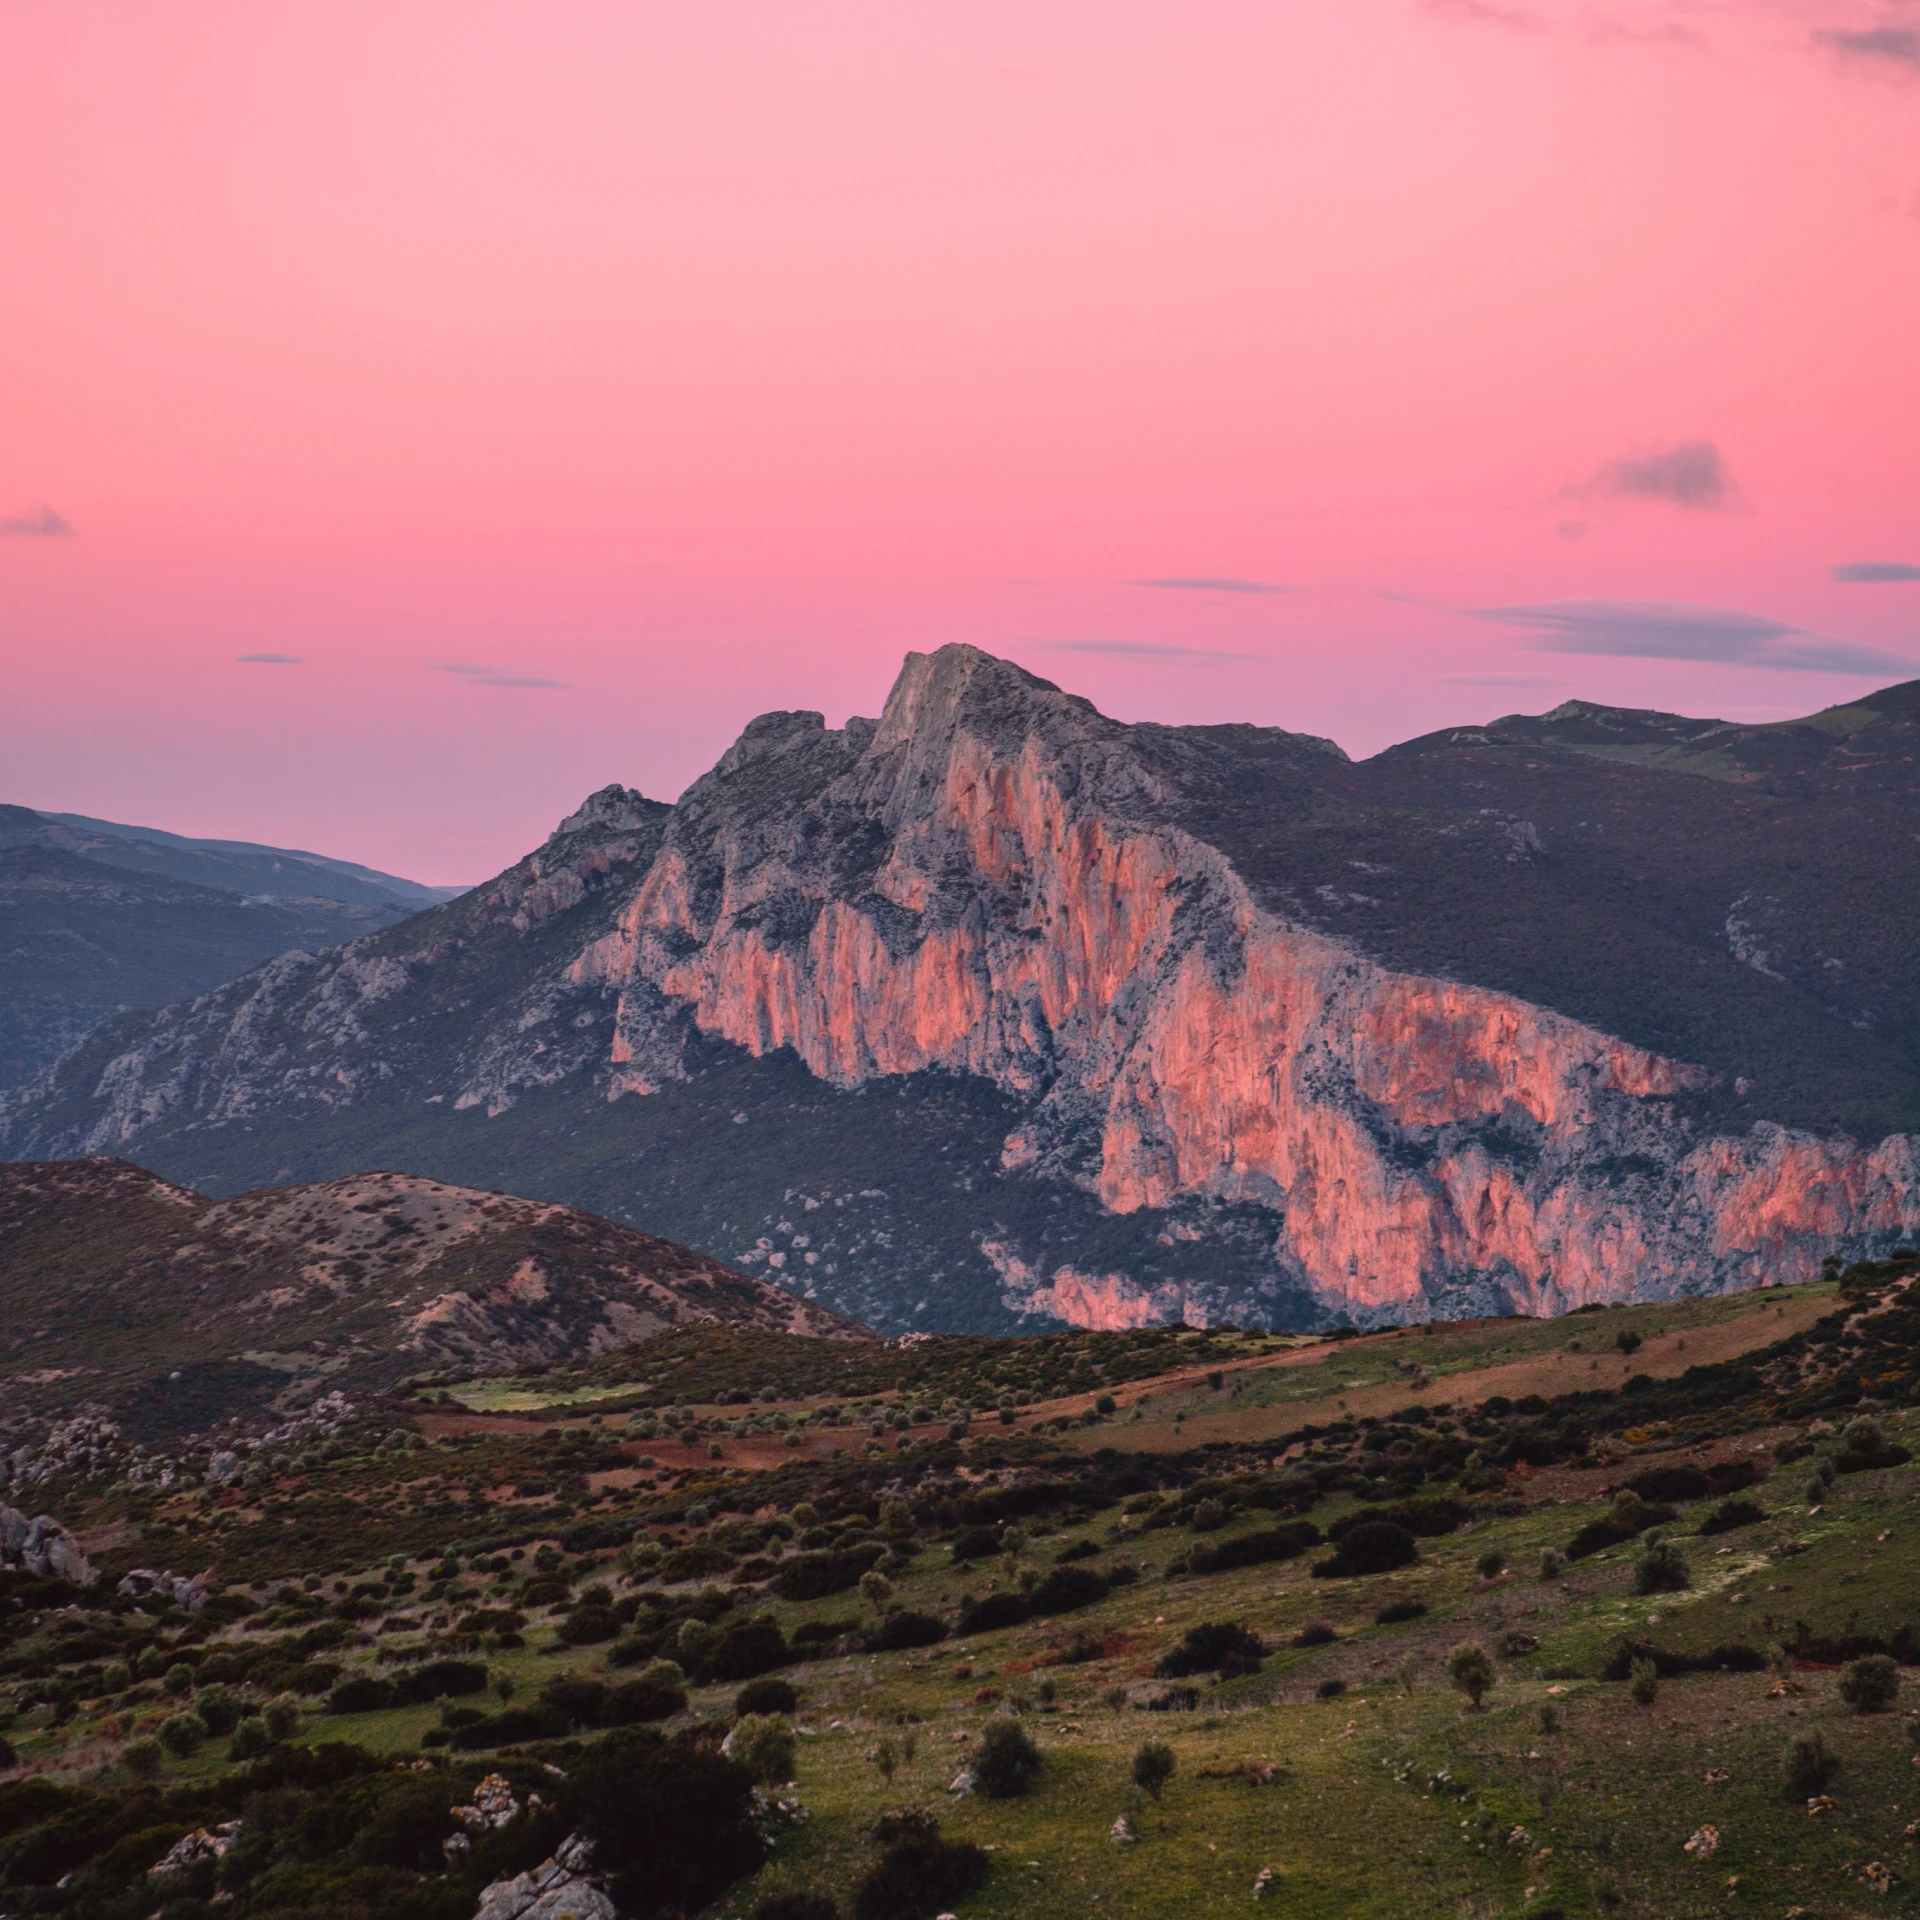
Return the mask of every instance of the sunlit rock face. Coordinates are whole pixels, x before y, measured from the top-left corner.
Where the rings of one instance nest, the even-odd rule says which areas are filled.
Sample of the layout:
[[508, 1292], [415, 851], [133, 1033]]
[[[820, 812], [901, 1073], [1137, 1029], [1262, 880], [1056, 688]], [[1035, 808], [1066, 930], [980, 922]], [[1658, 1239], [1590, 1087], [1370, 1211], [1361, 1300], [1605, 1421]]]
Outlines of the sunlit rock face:
[[[1126, 727], [1006, 662], [959, 645], [909, 659], [881, 718], [831, 730], [812, 712], [764, 715], [671, 810], [616, 788], [596, 796], [528, 860], [463, 900], [332, 954], [286, 956], [215, 996], [153, 1016], [12, 1107], [13, 1150], [135, 1152], [143, 1136], [335, 1114], [402, 1086], [413, 1109], [501, 1117], [532, 1093], [561, 1089], [585, 1106], [660, 1098], [710, 1072], [716, 1046], [763, 1058], [791, 1052], [823, 1087], [851, 1092], [928, 1074], [991, 1083], [1008, 1103], [996, 1180], [948, 1236], [950, 1262], [989, 1272], [1016, 1313], [1098, 1327], [1261, 1320], [1278, 1312], [1364, 1323], [1710, 1291], [1809, 1277], [1825, 1254], [1881, 1251], [1920, 1224], [1920, 1173], [1912, 1134], [1884, 1131], [1875, 1142], [1730, 1106], [1725, 1067], [1667, 1055], [1512, 991], [1416, 968], [1358, 921], [1396, 882], [1276, 883], [1214, 826], [1244, 768], [1258, 773], [1260, 819], [1308, 845], [1333, 791], [1366, 775], [1326, 742], [1271, 730]], [[1463, 861], [1496, 907], [1561, 843], [1493, 808], [1473, 805], [1425, 826], [1410, 858]], [[1004, 1218], [1006, 1197], [1036, 1184], [1075, 1193], [1138, 1232], [1082, 1254]], [[783, 1284], [829, 1281], [818, 1251], [743, 1235], [722, 1257], [765, 1261]], [[1723, 952], [1732, 993], [1777, 991]], [[1353, 857], [1340, 870], [1391, 875], [1389, 866]]]
[[[1689, 1139], [1671, 1098], [1711, 1077], [1505, 994], [1385, 969], [1343, 942], [1260, 909], [1223, 855], [1170, 822], [1171, 797], [1129, 751], [1128, 730], [971, 648], [910, 658], [880, 724], [829, 734], [811, 714], [762, 721], [688, 800], [615, 928], [580, 956], [574, 974], [620, 991], [610, 1092], [650, 1092], [663, 1065], [662, 1016], [685, 1008], [697, 1026], [756, 1053], [791, 1047], [819, 1077], [842, 1084], [933, 1069], [984, 1076], [1036, 1103], [1004, 1145], [1004, 1162], [1081, 1181], [1115, 1212], [1167, 1207], [1193, 1196], [1262, 1203], [1275, 1212], [1274, 1260], [1331, 1306], [1368, 1319], [1422, 1312], [1428, 1297], [1467, 1277], [1493, 1277], [1529, 1313], [1675, 1290], [1804, 1277], [1837, 1241], [1901, 1229], [1916, 1211], [1915, 1149], [1901, 1136], [1870, 1152], [1762, 1126], [1739, 1138]], [[1031, 1270], [1017, 1250], [995, 1245], [996, 1266], [1034, 1308], [1086, 1326], [1206, 1317], [1205, 1300], [1118, 1274]], [[783, 773], [828, 775], [803, 808], [779, 805]]]

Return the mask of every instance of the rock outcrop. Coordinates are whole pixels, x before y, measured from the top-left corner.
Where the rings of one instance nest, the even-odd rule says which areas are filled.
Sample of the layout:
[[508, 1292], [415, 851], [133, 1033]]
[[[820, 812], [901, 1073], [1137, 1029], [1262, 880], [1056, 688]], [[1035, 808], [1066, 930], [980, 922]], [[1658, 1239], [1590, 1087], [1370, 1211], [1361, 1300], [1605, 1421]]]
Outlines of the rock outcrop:
[[0, 1568], [60, 1579], [81, 1587], [93, 1586], [98, 1576], [79, 1544], [52, 1516], [41, 1514], [29, 1519], [22, 1511], [0, 1505]]
[[[328, 956], [293, 956], [75, 1058], [10, 1111], [13, 1139], [80, 1152], [330, 1115], [403, 1083], [412, 1104], [497, 1116], [561, 1087], [575, 1100], [651, 1100], [710, 1071], [716, 1042], [756, 1060], [792, 1054], [820, 1084], [844, 1092], [932, 1077], [988, 1084], [1005, 1104], [996, 1178], [1080, 1194], [1141, 1229], [1117, 1261], [1060, 1252], [982, 1203], [952, 1257], [989, 1267], [1015, 1310], [1100, 1326], [1305, 1312], [1371, 1322], [1507, 1306], [1528, 1312], [1806, 1278], [1826, 1253], [1876, 1254], [1920, 1225], [1920, 1147], [1898, 1129], [1871, 1140], [1755, 1109], [1725, 1049], [1750, 1045], [1747, 1006], [1773, 1007], [1785, 1049], [1807, 1011], [1731, 953], [1671, 963], [1727, 1013], [1693, 1058], [1577, 1016], [1614, 989], [1587, 981], [1551, 925], [1529, 924], [1527, 966], [1556, 985], [1557, 1008], [1491, 981], [1404, 965], [1411, 932], [1364, 934], [1399, 868], [1355, 856], [1358, 781], [1401, 780], [1366, 831], [1404, 833], [1409, 774], [1351, 769], [1327, 742], [1268, 730], [1125, 727], [1003, 661], [954, 646], [909, 660], [881, 718], [829, 731], [816, 713], [764, 715], [670, 811], [617, 788], [596, 796], [536, 855], [466, 900]], [[1557, 829], [1480, 806], [1425, 825], [1414, 855], [1478, 877], [1492, 912], [1563, 844]], [[1581, 746], [1554, 763], [1610, 797], [1651, 780], [1712, 793], [1705, 779], [1622, 767]], [[524, 959], [478, 1020], [450, 1015], [479, 953], [520, 939]], [[1273, 852], [1324, 840], [1339, 797], [1346, 889]], [[425, 1061], [411, 1033], [431, 1011], [460, 1025], [460, 1047]], [[806, 1234], [734, 1253], [798, 1267]], [[1648, 1005], [1685, 997], [1665, 976], [1647, 982]], [[1857, 1044], [1831, 1023], [1835, 1058]]]

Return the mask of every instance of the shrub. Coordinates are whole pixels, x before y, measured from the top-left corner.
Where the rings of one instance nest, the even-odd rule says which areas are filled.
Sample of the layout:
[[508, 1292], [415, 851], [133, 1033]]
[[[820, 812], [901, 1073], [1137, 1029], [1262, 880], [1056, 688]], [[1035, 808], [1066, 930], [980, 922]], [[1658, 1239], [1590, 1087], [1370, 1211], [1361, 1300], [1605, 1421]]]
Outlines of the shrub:
[[12, 1770], [18, 1763], [17, 1752], [9, 1741], [0, 1735], [0, 1774]]
[[265, 1718], [258, 1714], [242, 1718], [233, 1729], [228, 1751], [228, 1760], [238, 1762], [253, 1759], [270, 1750], [275, 1743]]
[[239, 1699], [226, 1685], [212, 1685], [200, 1689], [195, 1697], [193, 1709], [214, 1736], [230, 1735], [243, 1715], [243, 1707]]
[[1345, 1515], [1328, 1526], [1328, 1539], [1337, 1545], [1358, 1526], [1374, 1522], [1388, 1522], [1402, 1527], [1420, 1538], [1437, 1537], [1454, 1532], [1471, 1517], [1471, 1509], [1464, 1503], [1448, 1497], [1397, 1502], [1360, 1508]]
[[868, 1652], [895, 1651], [939, 1643], [949, 1637], [946, 1625], [933, 1615], [911, 1610], [900, 1610], [886, 1616], [875, 1632], [866, 1638], [864, 1645]]
[[1403, 1600], [1390, 1603], [1377, 1611], [1374, 1623], [1382, 1625], [1396, 1624], [1423, 1617], [1430, 1611], [1426, 1604], [1415, 1600]]
[[270, 1735], [277, 1742], [290, 1740], [300, 1727], [301, 1711], [297, 1701], [283, 1697], [269, 1702], [263, 1710], [262, 1715]]
[[559, 1714], [572, 1726], [589, 1728], [598, 1725], [609, 1690], [605, 1683], [569, 1673], [550, 1679], [539, 1691], [540, 1704]]
[[1224, 1672], [1230, 1667], [1236, 1672], [1252, 1671], [1264, 1656], [1267, 1648], [1257, 1633], [1237, 1622], [1204, 1622], [1188, 1629], [1179, 1645], [1160, 1660], [1154, 1671], [1157, 1677], [1182, 1678], [1207, 1671]]
[[1022, 1726], [1012, 1718], [999, 1718], [990, 1722], [983, 1732], [972, 1766], [976, 1789], [986, 1797], [997, 1799], [1019, 1797], [1031, 1791], [1042, 1766], [1041, 1754]]
[[700, 1665], [700, 1677], [707, 1681], [740, 1682], [789, 1664], [795, 1658], [777, 1622], [765, 1616], [733, 1624], [712, 1643]]
[[1334, 1628], [1324, 1622], [1316, 1621], [1308, 1624], [1293, 1635], [1289, 1643], [1293, 1648], [1306, 1648], [1333, 1643], [1338, 1637]]
[[478, 1663], [447, 1659], [430, 1662], [399, 1677], [394, 1684], [397, 1705], [427, 1704], [442, 1697], [462, 1697], [485, 1691], [488, 1679], [486, 1668]]
[[1132, 1762], [1131, 1777], [1133, 1782], [1157, 1801], [1176, 1768], [1176, 1758], [1172, 1748], [1163, 1742], [1149, 1740], [1138, 1748]]
[[342, 1682], [333, 1689], [329, 1697], [329, 1713], [344, 1716], [391, 1708], [398, 1703], [394, 1683], [371, 1676], [357, 1676]]
[[195, 1676], [194, 1667], [181, 1661], [168, 1668], [162, 1680], [163, 1689], [168, 1695], [182, 1699], [193, 1690]]
[[1467, 1696], [1470, 1708], [1478, 1712], [1486, 1694], [1492, 1690], [1496, 1679], [1494, 1663], [1484, 1648], [1475, 1643], [1468, 1642], [1456, 1645], [1449, 1656], [1447, 1670], [1449, 1680], [1453, 1687]]
[[615, 1639], [620, 1631], [620, 1622], [611, 1607], [603, 1603], [589, 1603], [575, 1608], [564, 1617], [559, 1628], [558, 1637], [565, 1645], [578, 1646], [598, 1644]]
[[1475, 1569], [1483, 1580], [1492, 1580], [1505, 1570], [1506, 1563], [1504, 1554], [1498, 1548], [1490, 1548], [1478, 1556]]
[[1868, 1655], [1852, 1661], [1843, 1672], [1839, 1685], [1840, 1697], [1862, 1715], [1880, 1712], [1892, 1706], [1900, 1688], [1900, 1675], [1896, 1662], [1888, 1655]]
[[167, 1752], [178, 1758], [184, 1758], [194, 1752], [207, 1736], [206, 1724], [190, 1711], [182, 1711], [169, 1716], [158, 1729], [158, 1738]]
[[1195, 1504], [1188, 1517], [1188, 1526], [1195, 1532], [1213, 1531], [1224, 1525], [1228, 1517], [1228, 1511], [1223, 1502], [1212, 1496], [1207, 1496]]
[[985, 1850], [974, 1844], [941, 1839], [936, 1821], [925, 1815], [889, 1841], [882, 1856], [855, 1884], [851, 1901], [854, 1920], [922, 1920], [956, 1904], [986, 1883], [991, 1865]]
[[1415, 1563], [1419, 1557], [1415, 1536], [1406, 1528], [1390, 1521], [1367, 1521], [1344, 1535], [1334, 1556], [1315, 1565], [1311, 1571], [1315, 1578], [1346, 1578], [1381, 1573]]
[[1721, 1502], [1701, 1520], [1696, 1531], [1701, 1536], [1711, 1536], [1758, 1523], [1767, 1517], [1764, 1509], [1751, 1499], [1735, 1497]]
[[1316, 1689], [1316, 1698], [1324, 1700], [1340, 1697], [1347, 1689], [1347, 1682], [1336, 1677], [1321, 1682]]
[[1099, 1573], [1083, 1565], [1057, 1566], [1045, 1576], [1027, 1597], [1033, 1615], [1053, 1616], [1091, 1604], [1105, 1597], [1109, 1582]]
[[1842, 1474], [1905, 1464], [1912, 1456], [1909, 1449], [1889, 1442], [1877, 1422], [1868, 1416], [1860, 1416], [1849, 1424], [1842, 1437], [1840, 1448], [1833, 1460], [1835, 1470]]
[[138, 1777], [147, 1778], [157, 1774], [163, 1762], [163, 1750], [158, 1740], [144, 1739], [130, 1744], [120, 1754], [121, 1763]]
[[688, 1703], [685, 1691], [676, 1683], [655, 1679], [644, 1674], [640, 1677], [609, 1688], [600, 1710], [601, 1724], [612, 1727], [622, 1727], [665, 1720], [684, 1710]]
[[1189, 1559], [1190, 1570], [1196, 1574], [1210, 1574], [1240, 1567], [1295, 1559], [1310, 1547], [1319, 1543], [1321, 1533], [1311, 1522], [1301, 1521], [1256, 1531], [1195, 1548]]
[[949, 1550], [953, 1560], [958, 1564], [991, 1557], [999, 1551], [999, 1535], [995, 1529], [985, 1526], [970, 1526], [958, 1533], [951, 1543]]
[[727, 1887], [758, 1867], [764, 1852], [753, 1826], [752, 1780], [747, 1771], [719, 1753], [642, 1730], [613, 1733], [568, 1762], [569, 1779], [562, 1791], [562, 1816], [594, 1843], [595, 1870], [608, 1876], [608, 1892], [620, 1912], [702, 1911]]
[[794, 1769], [795, 1741], [793, 1726], [784, 1715], [758, 1714], [740, 1717], [726, 1738], [722, 1751], [762, 1786], [778, 1785], [792, 1778]]
[[1563, 1571], [1564, 1565], [1561, 1554], [1550, 1548], [1541, 1553], [1539, 1565], [1539, 1578], [1541, 1582], [1547, 1582], [1557, 1579]]
[[795, 1688], [786, 1680], [775, 1677], [762, 1677], [751, 1681], [735, 1696], [734, 1711], [737, 1716], [774, 1714], [795, 1715], [800, 1698]]
[[1841, 1771], [1841, 1759], [1827, 1748], [1823, 1736], [1816, 1732], [1798, 1736], [1789, 1743], [1782, 1756], [1782, 1774], [1785, 1797], [1790, 1800], [1810, 1799], [1824, 1793]]
[[1651, 1657], [1637, 1657], [1630, 1664], [1630, 1695], [1638, 1705], [1649, 1707], [1653, 1705], [1657, 1697], [1659, 1680], [1656, 1662]]
[[1691, 1574], [1685, 1555], [1676, 1543], [1654, 1538], [1648, 1542], [1635, 1564], [1635, 1591], [1642, 1595], [1683, 1591], [1691, 1586]]
[[1643, 1336], [1635, 1330], [1624, 1328], [1617, 1333], [1615, 1343], [1621, 1354], [1629, 1357], [1638, 1350], [1643, 1343]]
[[977, 1601], [970, 1600], [962, 1604], [958, 1630], [963, 1635], [995, 1631], [1024, 1623], [1032, 1614], [1032, 1608], [1026, 1596], [1011, 1590], [986, 1595]]

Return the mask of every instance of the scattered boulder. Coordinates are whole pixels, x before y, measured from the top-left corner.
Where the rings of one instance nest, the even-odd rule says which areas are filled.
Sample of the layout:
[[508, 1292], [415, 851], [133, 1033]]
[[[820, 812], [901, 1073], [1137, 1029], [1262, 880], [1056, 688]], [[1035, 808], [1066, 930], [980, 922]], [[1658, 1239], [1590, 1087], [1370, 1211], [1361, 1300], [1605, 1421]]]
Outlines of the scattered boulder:
[[618, 1911], [605, 1892], [588, 1877], [592, 1851], [591, 1843], [578, 1835], [567, 1838], [550, 1859], [528, 1872], [485, 1887], [474, 1920], [619, 1920]]
[[99, 1576], [72, 1535], [51, 1515], [41, 1514], [31, 1519], [15, 1508], [0, 1506], [0, 1566], [34, 1575], [61, 1579], [77, 1586], [91, 1586]]

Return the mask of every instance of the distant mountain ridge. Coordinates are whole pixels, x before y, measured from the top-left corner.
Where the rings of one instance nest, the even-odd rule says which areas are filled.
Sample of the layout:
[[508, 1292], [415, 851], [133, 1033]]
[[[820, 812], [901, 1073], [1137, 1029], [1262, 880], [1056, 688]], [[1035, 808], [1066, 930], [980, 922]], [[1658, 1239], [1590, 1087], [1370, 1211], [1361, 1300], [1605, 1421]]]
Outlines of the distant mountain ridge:
[[569, 1208], [382, 1171], [212, 1200], [117, 1159], [0, 1165], [0, 1376], [7, 1383], [0, 1435], [82, 1408], [111, 1416], [142, 1438], [203, 1429], [228, 1416], [273, 1417], [336, 1388], [356, 1397], [440, 1368], [507, 1368], [627, 1346], [673, 1326], [714, 1320], [775, 1331], [864, 1340], [866, 1330], [669, 1241]]
[[460, 890], [429, 887], [323, 856], [238, 842], [209, 841], [0, 804], [0, 1086], [20, 1083], [39, 1071], [109, 1015], [132, 1008], [154, 1008], [208, 991], [281, 951], [334, 947], [454, 896]]
[[329, 956], [286, 956], [197, 1003], [114, 1023], [0, 1111], [9, 1152], [125, 1152], [214, 1189], [380, 1161], [570, 1199], [653, 1224], [874, 1324], [933, 1328], [1238, 1320], [1310, 1325], [1670, 1296], [1807, 1276], [1825, 1254], [1878, 1255], [1920, 1226], [1920, 682], [1784, 725], [1751, 726], [1579, 704], [1435, 733], [1356, 764], [1328, 742], [1271, 728], [1125, 726], [1007, 662], [956, 646], [909, 659], [881, 717], [827, 730], [818, 713], [765, 714], [672, 808], [610, 787], [493, 883]]

